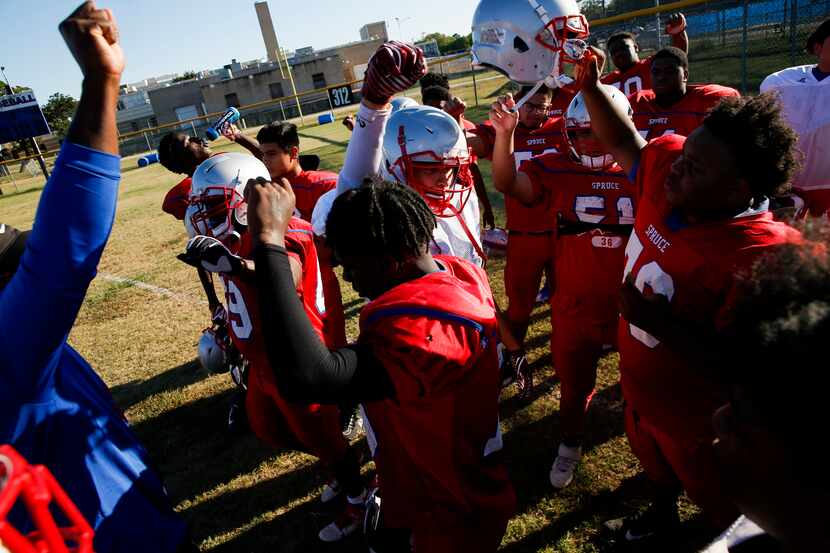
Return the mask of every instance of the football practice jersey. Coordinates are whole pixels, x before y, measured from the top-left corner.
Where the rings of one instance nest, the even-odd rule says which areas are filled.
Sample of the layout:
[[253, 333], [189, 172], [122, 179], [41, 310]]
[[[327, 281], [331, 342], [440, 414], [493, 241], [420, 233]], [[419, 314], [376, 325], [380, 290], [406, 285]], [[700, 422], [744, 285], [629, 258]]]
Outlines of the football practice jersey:
[[310, 222], [314, 207], [321, 196], [328, 191], [336, 188], [338, 175], [335, 173], [324, 171], [304, 171], [289, 180], [296, 197], [296, 208], [300, 218], [306, 221]]
[[503, 449], [498, 410], [500, 380], [496, 350], [497, 328], [494, 302], [485, 271], [463, 260], [448, 256], [436, 256], [442, 270], [402, 284], [386, 292], [365, 306], [360, 315], [360, 343], [370, 346], [394, 385], [394, 397], [363, 403], [368, 420], [367, 431], [376, 447], [374, 457], [383, 487], [383, 515], [386, 526], [396, 528], [424, 528], [434, 512], [447, 510], [457, 517], [508, 520], [515, 508], [515, 499], [503, 460], [496, 453]]
[[[826, 190], [830, 188], [830, 77], [818, 82], [812, 70], [816, 65], [807, 65], [784, 69], [765, 78], [760, 87], [761, 93], [774, 91], [778, 94], [782, 102], [785, 119], [799, 136], [798, 147], [804, 155], [801, 169], [792, 182], [794, 188], [806, 191]], [[827, 204], [830, 208], [830, 200]]]
[[[564, 142], [561, 116], [547, 119], [543, 125], [536, 129], [529, 129], [520, 125], [516, 129], [514, 137], [514, 158], [517, 169], [524, 162], [535, 156], [562, 151]], [[506, 227], [509, 231], [539, 233], [553, 230], [556, 226], [554, 222], [549, 219], [549, 214], [543, 205], [528, 207], [509, 195], [505, 195]], [[488, 153], [487, 157], [491, 159], [495, 138], [495, 130], [488, 120], [477, 127], [475, 134], [482, 140]]]
[[638, 92], [652, 88], [651, 67], [653, 60], [653, 55], [643, 60], [637, 62], [623, 72], [618, 69], [604, 76], [600, 79], [601, 83], [613, 86], [623, 92], [627, 97]]
[[596, 324], [605, 324], [617, 317], [617, 300], [624, 262], [624, 251], [628, 236], [627, 225], [634, 225], [636, 189], [623, 170], [617, 165], [604, 171], [590, 171], [564, 154], [549, 154], [531, 159], [519, 169], [528, 176], [536, 189], [541, 191], [552, 219], [558, 221], [560, 231], [556, 240], [554, 262], [556, 286], [553, 301], [554, 308], [576, 314]]
[[684, 136], [689, 136], [693, 130], [701, 126], [707, 113], [725, 97], [740, 97], [739, 92], [732, 88], [709, 84], [711, 85], [688, 85], [686, 93], [682, 99], [670, 107], [662, 107], [657, 104], [654, 90], [644, 90], [634, 94], [630, 98], [635, 126], [639, 132], [647, 141], [668, 134], [678, 134]]
[[481, 243], [480, 210], [478, 198], [473, 188], [466, 203], [460, 212], [460, 216], [440, 217], [436, 218], [437, 225], [433, 231], [433, 239], [430, 243], [430, 252], [434, 255], [448, 255], [463, 258], [480, 267], [484, 265], [484, 260], [479, 253], [482, 249]]
[[[727, 299], [733, 286], [735, 274], [750, 268], [753, 261], [770, 248], [799, 238], [799, 233], [784, 223], [773, 221], [771, 213], [764, 206], [731, 219], [686, 226], [671, 210], [665, 197], [664, 184], [673, 162], [681, 154], [685, 137], [673, 135], [652, 140], [642, 151], [636, 176], [639, 199], [634, 229], [626, 246], [624, 278], [631, 275], [637, 288], [644, 294], [660, 294], [668, 299], [672, 315], [681, 320], [713, 331], [725, 322], [728, 316]], [[726, 389], [681, 355], [665, 346], [656, 338], [621, 317], [618, 335], [622, 389], [626, 400], [639, 415], [677, 440], [694, 439], [711, 425], [710, 418], [715, 409], [727, 401]]]

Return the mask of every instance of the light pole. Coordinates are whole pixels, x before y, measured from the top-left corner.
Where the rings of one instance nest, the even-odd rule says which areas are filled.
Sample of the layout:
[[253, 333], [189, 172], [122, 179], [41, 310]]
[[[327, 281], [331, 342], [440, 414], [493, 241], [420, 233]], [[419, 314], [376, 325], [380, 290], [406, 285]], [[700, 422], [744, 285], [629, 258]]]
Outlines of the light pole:
[[407, 21], [412, 19], [412, 17], [399, 18], [399, 17], [392, 18], [396, 21], [398, 29], [399, 35], [399, 39], [403, 42], [405, 42], [404, 38], [403, 38], [401, 29], [401, 25]]

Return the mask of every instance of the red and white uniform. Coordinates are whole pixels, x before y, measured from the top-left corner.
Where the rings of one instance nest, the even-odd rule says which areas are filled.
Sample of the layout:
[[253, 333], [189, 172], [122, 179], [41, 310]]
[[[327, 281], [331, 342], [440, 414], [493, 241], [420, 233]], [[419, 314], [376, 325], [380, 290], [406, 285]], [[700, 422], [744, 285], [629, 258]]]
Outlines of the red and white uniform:
[[588, 170], [564, 154], [550, 154], [534, 158], [522, 165], [521, 170], [543, 194], [552, 219], [559, 221], [559, 229], [555, 243], [554, 264], [556, 286], [551, 299], [552, 328], [551, 345], [553, 364], [561, 382], [561, 410], [563, 433], [566, 437], [579, 437], [584, 431], [585, 413], [593, 394], [598, 360], [610, 348], [616, 348], [619, 290], [624, 263], [624, 250], [628, 238], [627, 225], [633, 225], [635, 210], [635, 188], [621, 168], [616, 165], [602, 172]]
[[[533, 309], [543, 274], [551, 268], [554, 243], [553, 231], [557, 226], [545, 204], [528, 207], [509, 195], [505, 195], [506, 226], [509, 234], [504, 272], [505, 292], [509, 301], [506, 314], [511, 325], [524, 326]], [[541, 127], [532, 130], [519, 125], [514, 134], [514, 158], [517, 169], [524, 162], [536, 156], [565, 151], [562, 118], [548, 118]], [[478, 126], [476, 134], [485, 144], [489, 159], [495, 142], [495, 130], [488, 121]], [[549, 286], [554, 287], [554, 282], [549, 281]]]
[[314, 207], [321, 196], [330, 190], [336, 188], [338, 176], [336, 173], [325, 171], [302, 171], [300, 174], [289, 179], [296, 198], [296, 208], [299, 213], [299, 217], [304, 220], [310, 222]]
[[162, 210], [167, 213], [174, 216], [177, 220], [184, 220], [186, 211], [189, 204], [189, 197], [192, 184], [192, 177], [186, 177], [168, 191], [163, 201]]
[[683, 98], [670, 107], [662, 107], [657, 104], [654, 90], [645, 90], [636, 93], [629, 98], [632, 107], [635, 126], [640, 134], [648, 141], [669, 134], [676, 134], [687, 136], [702, 124], [707, 113], [725, 97], [739, 97], [740, 93], [732, 88], [709, 84], [711, 85], [689, 85]]
[[360, 343], [370, 346], [394, 385], [395, 394], [392, 398], [364, 403], [371, 443], [376, 443], [374, 457], [383, 491], [384, 527], [412, 529], [416, 553], [496, 552], [516, 503], [514, 493], [501, 454], [502, 443], [498, 412], [500, 381], [496, 349], [497, 326], [494, 303], [485, 271], [464, 260], [450, 256], [435, 257], [444, 270], [404, 283], [381, 295], [363, 308], [360, 319]]
[[[652, 140], [642, 151], [636, 178], [639, 200], [634, 230], [626, 248], [625, 276], [632, 276], [638, 289], [645, 294], [660, 294], [668, 298], [673, 315], [678, 319], [713, 331], [727, 320], [730, 296], [736, 273], [749, 269], [758, 256], [783, 243], [800, 240], [799, 233], [784, 223], [776, 222], [765, 208], [730, 219], [695, 225], [684, 225], [672, 211], [666, 200], [664, 186], [671, 165], [681, 153], [685, 138], [673, 135]], [[713, 439], [711, 416], [714, 410], [728, 401], [726, 386], [706, 375], [704, 370], [621, 317], [618, 338], [621, 380], [627, 408], [627, 431], [632, 448], [653, 480], [669, 485], [679, 479], [689, 495], [717, 525], [728, 525], [737, 515], [720, 482], [710, 446]]]
[[[246, 401], [247, 415], [252, 429], [259, 438], [276, 447], [288, 447], [308, 452], [320, 458], [324, 464], [330, 465], [340, 460], [346, 452], [347, 444], [341, 432], [337, 407], [328, 405], [309, 405], [287, 402], [280, 394], [269, 363], [262, 331], [257, 295], [256, 283], [248, 278], [223, 276], [230, 332], [233, 343], [250, 363]], [[289, 255], [302, 265], [302, 281], [296, 290], [314, 329], [328, 347], [332, 342], [324, 332], [325, 304], [322, 292], [320, 271], [310, 224], [295, 217], [291, 221], [285, 240]], [[243, 233], [238, 255], [248, 259], [252, 258], [252, 245], [249, 233]]]
[[[311, 223], [313, 210], [321, 196], [327, 192], [336, 188], [338, 176], [336, 173], [325, 171], [302, 171], [298, 176], [289, 179], [295, 194], [296, 202], [295, 207], [300, 218]], [[332, 347], [343, 347], [347, 343], [345, 331], [345, 316], [342, 301], [342, 295], [339, 282], [331, 264], [321, 259], [320, 266], [323, 290], [327, 311], [327, 316], [325, 320], [325, 332], [333, 341]]]
[[552, 118], [559, 118], [563, 117], [576, 93], [562, 88], [554, 89], [554, 94], [552, 99], [550, 108], [547, 115]]
[[601, 83], [611, 85], [622, 91], [627, 97], [638, 92], [652, 88], [651, 67], [653, 60], [653, 55], [643, 60], [637, 62], [623, 72], [618, 69], [601, 77]]
[[813, 71], [816, 65], [805, 65], [785, 69], [772, 74], [765, 78], [760, 87], [761, 93], [774, 91], [780, 96], [785, 118], [799, 136], [798, 147], [804, 155], [801, 169], [792, 182], [794, 191], [803, 197], [811, 215], [830, 215], [830, 76], [818, 81]]

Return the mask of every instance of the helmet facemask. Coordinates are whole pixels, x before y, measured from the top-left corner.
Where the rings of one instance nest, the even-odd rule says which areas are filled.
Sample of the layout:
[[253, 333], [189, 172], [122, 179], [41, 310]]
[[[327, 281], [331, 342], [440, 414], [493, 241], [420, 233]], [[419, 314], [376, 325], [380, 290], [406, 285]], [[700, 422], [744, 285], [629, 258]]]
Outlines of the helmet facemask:
[[[553, 68], [550, 75], [542, 82], [552, 88], [579, 88], [579, 83], [573, 82], [570, 78], [566, 81], [560, 78], [565, 75], [565, 64], [579, 64], [589, 46], [585, 41], [589, 33], [589, 24], [582, 14], [556, 17], [546, 22], [544, 29], [534, 38], [537, 42], [554, 53]], [[540, 7], [535, 8], [544, 23], [547, 18], [547, 13], [539, 13]]]
[[243, 196], [238, 188], [215, 186], [207, 186], [199, 196], [191, 197], [191, 205], [196, 208], [191, 215], [190, 222], [197, 233], [223, 240], [231, 236], [239, 237], [240, 233], [247, 225], [247, 205]]
[[583, 126], [563, 118], [564, 133], [571, 155], [582, 165], [587, 169], [594, 171], [601, 171], [613, 166], [616, 162], [611, 154], [605, 153], [595, 155], [591, 155], [582, 152], [578, 146], [576, 133], [580, 131], [590, 130], [590, 126]]
[[[436, 216], [443, 218], [457, 216], [464, 208], [471, 195], [473, 187], [469, 150], [465, 154], [440, 156], [433, 151], [407, 153], [405, 130], [402, 125], [399, 129], [398, 139], [401, 155], [395, 163], [387, 169], [398, 181], [414, 188], [425, 201]], [[441, 185], [423, 184], [417, 174], [419, 169], [432, 170], [446, 169], [453, 171], [446, 184]]]

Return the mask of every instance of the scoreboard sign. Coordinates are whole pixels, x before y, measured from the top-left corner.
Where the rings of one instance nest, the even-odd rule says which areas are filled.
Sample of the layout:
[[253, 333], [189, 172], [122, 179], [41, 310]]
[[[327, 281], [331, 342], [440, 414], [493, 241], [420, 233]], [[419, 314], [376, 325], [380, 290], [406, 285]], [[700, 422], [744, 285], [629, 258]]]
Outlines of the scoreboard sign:
[[52, 133], [32, 90], [16, 94], [0, 96], [0, 143], [13, 142], [21, 139], [39, 136]]
[[334, 108], [337, 108], [353, 104], [356, 102], [350, 85], [344, 85], [339, 87], [331, 88], [328, 91], [331, 103]]

